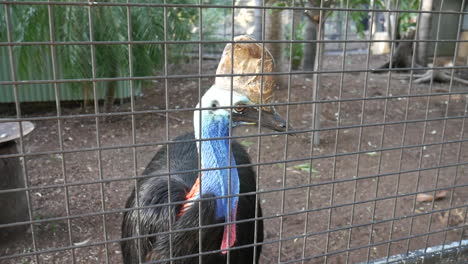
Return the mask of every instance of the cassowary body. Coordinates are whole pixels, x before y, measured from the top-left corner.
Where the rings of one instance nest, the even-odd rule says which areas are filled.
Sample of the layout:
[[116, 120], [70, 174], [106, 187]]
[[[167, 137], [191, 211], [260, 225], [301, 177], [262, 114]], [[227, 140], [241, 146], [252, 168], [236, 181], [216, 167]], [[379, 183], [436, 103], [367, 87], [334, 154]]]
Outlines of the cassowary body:
[[[198, 202], [177, 220], [177, 216], [183, 205], [165, 206], [140, 210], [140, 235], [169, 231], [169, 217], [171, 217], [173, 230], [192, 228], [197, 228], [189, 231], [174, 233], [172, 237], [172, 256], [183, 256], [199, 253], [199, 237]], [[170, 171], [175, 174], [170, 176], [171, 196], [171, 202], [184, 201], [187, 193], [189, 193], [198, 176], [198, 172], [182, 173], [177, 172], [198, 169], [198, 158], [197, 147], [194, 142], [173, 144], [169, 146]], [[141, 180], [138, 184], [140, 206], [147, 206], [168, 203], [168, 176], [161, 176]], [[165, 259], [170, 259], [169, 234], [160, 235], [156, 235], [140, 240], [142, 261]], [[223, 235], [223, 226], [202, 229], [202, 247], [204, 252], [219, 250]], [[255, 217], [255, 195], [245, 195], [239, 197], [237, 215], [237, 220], [251, 219]], [[233, 246], [253, 244], [254, 240], [255, 225], [254, 221], [237, 224], [236, 242]], [[255, 174], [250, 166], [237, 168], [240, 180], [240, 193], [254, 192], [256, 188]], [[155, 155], [143, 174], [148, 175], [165, 172], [167, 163], [167, 153], [165, 147]], [[203, 226], [225, 222], [215, 218], [215, 200], [208, 200], [201, 203]], [[125, 213], [122, 229], [124, 237], [137, 236], [137, 210]], [[138, 263], [138, 245], [136, 239], [122, 242], [122, 251], [124, 255], [124, 263]], [[230, 263], [252, 263], [254, 252], [252, 247], [230, 251]], [[232, 149], [237, 165], [250, 164], [249, 156], [238, 143], [233, 142]], [[225, 263], [227, 254], [216, 253], [203, 256], [202, 263]], [[263, 242], [263, 221], [257, 221], [257, 242]], [[135, 190], [127, 201], [127, 208], [136, 207]], [[174, 263], [197, 263], [199, 257], [193, 257], [180, 260]], [[193, 140], [195, 136], [191, 133], [174, 139], [174, 141]], [[261, 246], [257, 246], [256, 259], [257, 263], [261, 252]], [[262, 216], [260, 205], [258, 205], [258, 217]], [[203, 198], [213, 197], [212, 193], [203, 196]]]
[[[125, 264], [160, 260], [169, 263], [171, 258], [175, 258], [172, 263], [198, 263], [200, 248], [202, 253], [216, 250], [218, 252], [202, 255], [202, 263], [226, 263], [229, 250], [230, 264], [258, 262], [262, 245], [252, 245], [263, 241], [263, 222], [255, 219], [256, 196], [252, 194], [242, 195], [256, 191], [256, 177], [251, 167], [225, 168], [231, 166], [250, 164], [249, 156], [240, 145], [233, 142], [230, 149], [228, 140], [231, 117], [233, 125], [255, 124], [258, 119], [258, 113], [256, 108], [244, 106], [254, 104], [245, 96], [213, 85], [203, 97], [201, 108], [211, 108], [194, 112], [194, 133], [179, 137], [174, 141], [202, 139], [202, 142], [180, 142], [169, 145], [169, 156], [164, 148], [156, 154], [146, 169], [143, 175], [156, 175], [139, 181], [137, 190], [133, 191], [126, 204], [127, 208], [145, 207], [144, 208], [125, 212], [122, 227], [122, 238], [145, 236], [139, 239], [124, 240], [121, 244]], [[285, 127], [284, 121], [273, 111], [262, 114], [262, 125], [282, 132]], [[184, 172], [198, 169], [198, 157], [201, 153], [201, 172]], [[257, 218], [261, 216], [261, 208], [258, 204]], [[201, 223], [201, 247], [198, 238]], [[238, 220], [250, 220], [242, 223], [232, 223]], [[223, 108], [232, 105], [236, 106], [232, 110]], [[156, 176], [169, 172], [172, 176]], [[169, 171], [167, 167], [167, 155], [170, 160]], [[254, 260], [254, 250], [256, 246], [256, 255]], [[172, 237], [167, 233], [172, 230]], [[170, 200], [168, 189], [170, 185]], [[209, 200], [199, 201], [200, 198]], [[218, 224], [217, 226], [205, 227]]]

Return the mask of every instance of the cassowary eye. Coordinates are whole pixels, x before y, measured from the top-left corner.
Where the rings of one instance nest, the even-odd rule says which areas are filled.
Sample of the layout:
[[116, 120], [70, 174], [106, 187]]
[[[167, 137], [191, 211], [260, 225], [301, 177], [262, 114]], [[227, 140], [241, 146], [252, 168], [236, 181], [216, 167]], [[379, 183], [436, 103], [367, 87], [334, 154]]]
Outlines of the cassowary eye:
[[243, 104], [239, 104], [234, 108], [235, 112], [241, 113], [245, 111], [246, 109], [245, 105]]

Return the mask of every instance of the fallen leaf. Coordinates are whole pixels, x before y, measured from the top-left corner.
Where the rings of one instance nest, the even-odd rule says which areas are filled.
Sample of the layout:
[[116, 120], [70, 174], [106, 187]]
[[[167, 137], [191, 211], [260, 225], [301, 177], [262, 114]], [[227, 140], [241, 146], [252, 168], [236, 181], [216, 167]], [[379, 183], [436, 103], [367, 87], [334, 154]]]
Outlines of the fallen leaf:
[[433, 200], [434, 199], [433, 195], [421, 193], [419, 194], [417, 194], [416, 201], [421, 202], [429, 202]]
[[437, 192], [435, 196], [431, 194], [427, 194], [423, 193], [417, 194], [416, 201], [421, 202], [430, 202], [434, 200], [435, 201], [440, 200], [446, 197], [447, 193], [448, 192], [444, 190], [444, 191]]
[[444, 191], [441, 191], [437, 193], [436, 192], [435, 199], [436, 200], [440, 200], [446, 197], [448, 192], [446, 190], [442, 190]]
[[86, 244], [92, 239], [89, 238], [85, 240], [80, 242], [75, 242], [74, 245], [77, 246], [81, 246]]
[[311, 172], [312, 170], [312, 173], [318, 173], [320, 172], [316, 170], [312, 167], [311, 167], [310, 163], [306, 163], [298, 165], [297, 165], [292, 168], [299, 171]]

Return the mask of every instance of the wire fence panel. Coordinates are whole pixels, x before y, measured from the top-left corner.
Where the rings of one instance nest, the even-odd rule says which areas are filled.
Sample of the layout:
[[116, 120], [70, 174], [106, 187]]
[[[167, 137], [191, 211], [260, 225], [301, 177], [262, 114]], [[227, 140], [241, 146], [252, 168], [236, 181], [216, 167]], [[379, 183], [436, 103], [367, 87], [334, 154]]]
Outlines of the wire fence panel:
[[0, 117], [0, 263], [416, 263], [468, 263], [468, 255], [468, 27], [468, 5], [465, 0], [327, 1], [238, 0], [208, 1], [188, 0], [122, 1], [15, 1], [1, 0], [0, 5]]

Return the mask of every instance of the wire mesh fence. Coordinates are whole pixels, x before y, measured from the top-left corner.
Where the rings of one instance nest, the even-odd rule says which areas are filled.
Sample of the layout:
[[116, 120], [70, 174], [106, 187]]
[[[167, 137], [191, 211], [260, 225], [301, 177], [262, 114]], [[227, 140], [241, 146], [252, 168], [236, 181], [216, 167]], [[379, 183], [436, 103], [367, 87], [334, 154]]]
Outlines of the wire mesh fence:
[[[2, 180], [0, 192], [0, 263], [374, 263], [420, 262], [425, 263], [467, 263], [468, 140], [465, 121], [468, 113], [468, 5], [463, 1], [436, 0], [432, 1], [190, 1], [5, 1], [0, 1], [0, 77], [0, 168]], [[255, 62], [238, 58], [235, 50], [250, 45], [256, 49]], [[252, 92], [238, 83], [246, 79], [261, 84]], [[240, 73], [233, 65], [238, 61], [256, 69]], [[275, 68], [270, 70], [268, 56], [275, 58]], [[235, 39], [239, 35], [254, 35], [255, 39]], [[219, 71], [224, 58], [228, 69]]]

